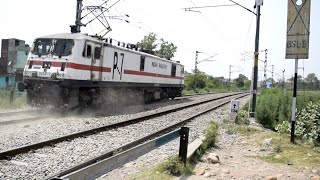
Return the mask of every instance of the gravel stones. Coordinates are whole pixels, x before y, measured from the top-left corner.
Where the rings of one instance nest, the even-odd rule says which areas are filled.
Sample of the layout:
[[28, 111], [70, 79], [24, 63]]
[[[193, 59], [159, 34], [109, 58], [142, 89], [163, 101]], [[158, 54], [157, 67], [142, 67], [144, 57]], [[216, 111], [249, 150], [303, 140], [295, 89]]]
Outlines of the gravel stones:
[[220, 162], [219, 156], [215, 153], [209, 153], [208, 157], [207, 158], [207, 162], [210, 163], [215, 164]]
[[[136, 124], [103, 132], [83, 138], [79, 138], [57, 144], [53, 147], [47, 147], [24, 154], [13, 157], [12, 161], [24, 162], [28, 164], [27, 166], [21, 166], [13, 164], [9, 161], [3, 160], [0, 161], [0, 172], [4, 174], [0, 178], [11, 179], [44, 179], [60, 171], [71, 167], [77, 164], [124, 145], [177, 122], [186, 117], [222, 102], [223, 100], [206, 104], [173, 113]], [[10, 129], [14, 132], [6, 134], [0, 142], [8, 147], [13, 147], [36, 142], [43, 139], [55, 137], [100, 126], [104, 124], [112, 123], [143, 115], [149, 114], [176, 106], [181, 106], [181, 104], [173, 104], [166, 102], [160, 106], [168, 103], [165, 107], [152, 108], [153, 105], [145, 105], [152, 110], [145, 112], [140, 112], [133, 114], [125, 114], [105, 117], [89, 118], [62, 118], [55, 121], [48, 121], [34, 122], [30, 128], [24, 128]], [[108, 179], [123, 179], [126, 175], [136, 171], [142, 167], [149, 167], [158, 162], [163, 160], [172, 155], [178, 153], [179, 139], [177, 139], [153, 151], [134, 161], [134, 165], [126, 168], [120, 168], [114, 171], [119, 173], [115, 175], [111, 173], [105, 176]], [[200, 136], [208, 123], [219, 116], [223, 114], [219, 109], [196, 118], [188, 126], [191, 128], [190, 139]], [[193, 103], [199, 99], [192, 101], [189, 99], [181, 100], [182, 104]], [[210, 98], [221, 96], [222, 95], [210, 95]], [[126, 108], [122, 111], [130, 111], [130, 108]], [[227, 104], [222, 109], [230, 108]], [[200, 96], [202, 98], [209, 98]]]
[[205, 99], [218, 97], [231, 93], [226, 93], [222, 94], [216, 94], [197, 96], [193, 98], [174, 101], [165, 100], [157, 103], [142, 105], [132, 105], [124, 107], [108, 106], [103, 108], [97, 112], [93, 113], [92, 111], [85, 112], [80, 116], [62, 118], [46, 119], [39, 121], [12, 125], [0, 126], [0, 151], [1, 151], [37, 142], [55, 138], [65, 135], [106, 125], [119, 122], [138, 117], [169, 109], [173, 107], [180, 107], [184, 105], [201, 101]]

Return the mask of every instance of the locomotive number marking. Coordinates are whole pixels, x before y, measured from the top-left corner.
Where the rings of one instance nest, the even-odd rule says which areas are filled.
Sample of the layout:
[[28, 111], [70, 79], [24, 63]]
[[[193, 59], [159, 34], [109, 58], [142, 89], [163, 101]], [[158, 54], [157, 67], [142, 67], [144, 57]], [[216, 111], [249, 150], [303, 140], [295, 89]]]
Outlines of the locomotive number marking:
[[122, 56], [120, 68], [118, 65], [119, 65], [118, 62], [119, 62], [118, 53], [116, 52], [114, 52], [114, 56], [113, 67], [112, 79], [114, 79], [114, 76], [115, 72], [119, 74], [120, 78], [121, 81], [122, 77], [123, 63], [124, 59], [124, 53], [121, 53], [120, 56]]

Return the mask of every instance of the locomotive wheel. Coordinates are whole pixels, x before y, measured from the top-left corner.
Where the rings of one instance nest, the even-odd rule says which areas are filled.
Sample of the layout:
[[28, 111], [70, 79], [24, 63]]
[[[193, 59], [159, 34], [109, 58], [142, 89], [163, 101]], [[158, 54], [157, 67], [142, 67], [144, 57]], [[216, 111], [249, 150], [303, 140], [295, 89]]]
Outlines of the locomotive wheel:
[[152, 101], [152, 93], [148, 92], [144, 92], [143, 97], [144, 103], [148, 104], [149, 103]]

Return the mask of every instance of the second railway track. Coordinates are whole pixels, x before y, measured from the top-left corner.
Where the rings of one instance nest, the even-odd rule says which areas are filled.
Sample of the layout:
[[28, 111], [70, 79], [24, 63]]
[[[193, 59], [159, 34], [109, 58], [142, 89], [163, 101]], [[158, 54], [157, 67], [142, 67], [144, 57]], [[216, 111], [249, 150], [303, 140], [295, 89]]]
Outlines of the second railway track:
[[[0, 113], [0, 125], [9, 125], [13, 124], [26, 123], [43, 120], [46, 119], [51, 118], [53, 119], [59, 117], [61, 114], [61, 109], [41, 109], [35, 108], [37, 109], [31, 109], [19, 111], [3, 112]], [[183, 99], [196, 97], [204, 95], [212, 94], [216, 94], [214, 93], [203, 93], [199, 94], [191, 94], [180, 97], [175, 98], [175, 100], [179, 100]]]

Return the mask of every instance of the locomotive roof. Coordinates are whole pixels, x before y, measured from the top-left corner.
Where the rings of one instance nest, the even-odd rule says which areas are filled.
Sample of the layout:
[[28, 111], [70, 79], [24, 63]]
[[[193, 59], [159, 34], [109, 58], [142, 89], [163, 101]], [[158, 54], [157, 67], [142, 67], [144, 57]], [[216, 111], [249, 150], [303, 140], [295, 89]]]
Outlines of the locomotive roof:
[[[83, 39], [93, 41], [102, 43], [101, 42], [101, 41], [97, 39], [87, 35], [88, 34], [80, 33], [57, 33], [59, 34], [55, 34], [38, 37], [37, 39], [73, 39], [79, 39], [79, 40]], [[114, 47], [128, 51], [130, 51], [136, 53], [144, 54], [144, 55], [152, 57], [173, 63], [179, 64], [183, 66], [181, 63], [173, 60], [169, 60], [162, 58], [159, 57], [154, 55], [139, 51], [133, 51], [129, 49], [119, 46], [112, 45], [110, 46]]]
[[39, 37], [37, 38], [42, 38], [46, 39], [46, 38], [63, 39], [86, 39], [99, 42], [100, 41], [95, 38], [91, 37], [86, 34], [80, 33], [58, 33], [60, 34], [56, 34], [48, 35]]

